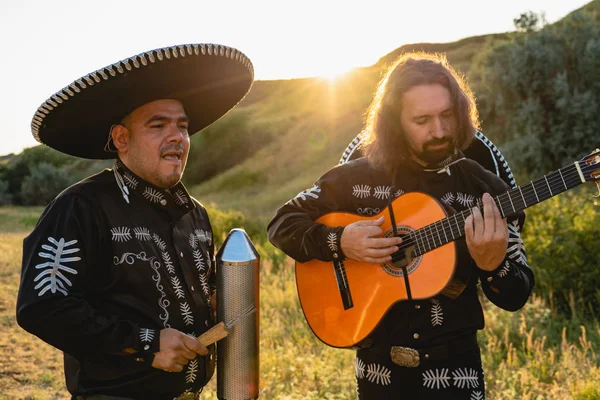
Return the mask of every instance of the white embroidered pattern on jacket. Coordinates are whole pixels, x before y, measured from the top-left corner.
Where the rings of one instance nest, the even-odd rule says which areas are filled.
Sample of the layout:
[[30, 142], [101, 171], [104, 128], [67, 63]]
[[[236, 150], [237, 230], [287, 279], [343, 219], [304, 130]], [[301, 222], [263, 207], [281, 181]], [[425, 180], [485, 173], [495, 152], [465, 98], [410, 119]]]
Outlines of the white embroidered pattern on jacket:
[[332, 252], [334, 252], [338, 250], [337, 239], [337, 234], [334, 232], [330, 232], [327, 237], [327, 244], [329, 248]]
[[197, 249], [192, 252], [196, 268], [201, 273], [205, 271], [206, 267], [204, 262], [204, 258], [201, 250]]
[[354, 196], [361, 199], [369, 197], [371, 194], [371, 187], [368, 185], [354, 185], [353, 188], [353, 196]]
[[181, 206], [182, 205], [187, 204], [189, 201], [188, 197], [182, 189], [178, 189], [174, 194], [174, 196], [176, 204]]
[[157, 235], [159, 234], [154, 233], [152, 236], [153, 239], [156, 245], [158, 246], [161, 251], [162, 252], [166, 251], [166, 243]]
[[128, 241], [132, 238], [130, 229], [128, 227], [122, 226], [124, 227], [115, 227], [111, 228], [111, 230], [112, 240], [118, 242], [124, 242]]
[[180, 281], [178, 277], [174, 276], [171, 276], [170, 279], [171, 279], [171, 283], [177, 297], [181, 299], [181, 298], [185, 298], [185, 295]]
[[140, 338], [141, 342], [146, 342], [144, 343], [150, 342], [153, 340], [155, 332], [153, 329], [144, 328], [140, 328]]
[[168, 323], [169, 317], [169, 313], [167, 309], [170, 304], [163, 287], [161, 283], [161, 275], [159, 271], [162, 266], [160, 262], [153, 256], [148, 258], [145, 252], [141, 252], [137, 254], [133, 253], [123, 253], [119, 259], [118, 255], [113, 257], [113, 262], [115, 266], [125, 262], [128, 264], [132, 265], [136, 259], [148, 262], [155, 273], [152, 277], [153, 281], [156, 282], [156, 289], [160, 292], [161, 296], [158, 301], [159, 306], [163, 309], [164, 313], [158, 316], [161, 321], [163, 321], [164, 328], [170, 328], [170, 324]]
[[295, 206], [300, 207], [300, 200], [306, 201], [307, 197], [310, 197], [314, 199], [318, 199], [319, 198], [319, 194], [321, 191], [320, 187], [316, 185], [315, 185], [310, 188], [297, 194], [294, 198], [290, 200]]
[[390, 186], [377, 186], [374, 188], [374, 192], [373, 196], [379, 200], [386, 199], [390, 198], [392, 187]]
[[518, 262], [524, 265], [527, 265], [527, 259], [525, 254], [525, 250], [524, 243], [520, 235], [520, 227], [517, 220], [513, 220], [508, 224], [509, 234], [509, 246], [507, 250], [510, 259], [514, 259]]
[[441, 326], [443, 322], [443, 313], [442, 309], [441, 304], [438, 299], [432, 299], [431, 302], [432, 302], [431, 311], [431, 320], [432, 326]]
[[382, 385], [389, 385], [391, 382], [391, 370], [384, 366], [376, 363], [372, 363], [367, 366], [366, 378], [371, 382]]
[[209, 231], [205, 231], [200, 229], [197, 229], [193, 232], [196, 234], [197, 238], [200, 242], [206, 243], [210, 243], [212, 239], [212, 236], [210, 232]]
[[134, 235], [138, 241], [148, 241], [152, 240], [152, 236], [147, 228], [143, 227], [135, 227], [134, 229], [133, 227]]
[[462, 193], [457, 193], [456, 195], [456, 199], [459, 203], [465, 207], [472, 207], [474, 203], [475, 199], [473, 195]]
[[189, 236], [189, 244], [192, 249], [196, 249], [198, 242], [197, 235], [196, 237], [195, 233], [190, 233]]
[[57, 240], [49, 236], [47, 240], [55, 247], [46, 244], [42, 244], [41, 248], [51, 253], [39, 252], [38, 255], [42, 258], [51, 260], [48, 262], [44, 262], [36, 265], [34, 269], [44, 269], [34, 278], [34, 282], [40, 281], [33, 289], [41, 289], [37, 296], [41, 296], [49, 290], [53, 293], [60, 292], [67, 297], [68, 291], [67, 286], [72, 286], [71, 281], [67, 278], [63, 272], [75, 275], [79, 273], [74, 269], [61, 264], [65, 263], [79, 261], [81, 257], [63, 257], [64, 255], [77, 253], [81, 250], [77, 248], [66, 249], [71, 246], [77, 243], [77, 239], [66, 242], [64, 238]]
[[170, 255], [165, 251], [161, 253], [162, 258], [165, 265], [165, 267], [170, 274], [175, 274], [175, 268], [171, 259]]
[[365, 207], [363, 208], [359, 208], [357, 209], [357, 213], [361, 215], [365, 215], [369, 216], [378, 214], [380, 211], [380, 209], [378, 208]]
[[485, 396], [483, 392], [479, 391], [475, 391], [471, 393], [471, 396], [469, 400], [485, 400]]
[[423, 381], [423, 386], [424, 386], [430, 389], [437, 389], [450, 387], [450, 377], [447, 372], [449, 372], [447, 368], [442, 368], [441, 370], [437, 369], [433, 370], [433, 369], [428, 370], [422, 373]]
[[504, 265], [500, 271], [498, 271], [497, 276], [501, 278], [506, 276], [507, 275], [509, 270], [510, 270], [510, 264], [507, 260]]
[[394, 194], [394, 198], [396, 198], [400, 196], [405, 193], [405, 191], [401, 189], [397, 190]]
[[452, 372], [454, 385], [462, 389], [466, 387], [470, 389], [479, 387], [478, 375], [477, 371], [471, 368], [459, 368]]
[[158, 203], [165, 198], [164, 197], [163, 193], [159, 192], [159, 191], [147, 186], [144, 190], [143, 195], [146, 199], [152, 202], [157, 203]]
[[365, 364], [361, 359], [357, 357], [356, 359], [355, 366], [356, 379], [361, 379], [365, 377]]
[[196, 379], [197, 374], [198, 370], [198, 358], [195, 359], [190, 361], [187, 366], [186, 377], [186, 383], [193, 383]]
[[180, 304], [180, 310], [184, 321], [186, 325], [193, 325], [194, 323], [194, 319], [192, 313], [191, 308], [187, 302], [184, 302]]
[[441, 197], [441, 201], [442, 201], [448, 205], [452, 205], [455, 199], [455, 195], [451, 192], [447, 192], [444, 196]]
[[206, 297], [206, 298], [210, 298], [210, 288], [208, 283], [207, 274], [205, 273], [199, 273], [199, 278], [203, 292]]
[[122, 176], [127, 185], [134, 189], [136, 189], [138, 184], [138, 182], [136, 178], [130, 173], [129, 172], [125, 172]]

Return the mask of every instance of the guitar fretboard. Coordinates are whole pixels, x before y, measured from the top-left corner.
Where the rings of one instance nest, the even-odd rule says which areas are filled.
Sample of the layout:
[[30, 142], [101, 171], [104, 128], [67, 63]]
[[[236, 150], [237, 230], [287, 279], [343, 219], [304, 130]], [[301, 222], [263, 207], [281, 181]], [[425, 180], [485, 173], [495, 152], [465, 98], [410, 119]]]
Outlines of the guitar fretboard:
[[[503, 218], [514, 214], [577, 186], [583, 182], [576, 165], [572, 164], [528, 183], [507, 191], [495, 197], [494, 200]], [[466, 218], [472, 214], [472, 208], [456, 213], [446, 218], [419, 229], [407, 235], [407, 239], [415, 244], [414, 256], [419, 256], [432, 250], [464, 236], [464, 227]], [[481, 201], [473, 206], [482, 210]]]

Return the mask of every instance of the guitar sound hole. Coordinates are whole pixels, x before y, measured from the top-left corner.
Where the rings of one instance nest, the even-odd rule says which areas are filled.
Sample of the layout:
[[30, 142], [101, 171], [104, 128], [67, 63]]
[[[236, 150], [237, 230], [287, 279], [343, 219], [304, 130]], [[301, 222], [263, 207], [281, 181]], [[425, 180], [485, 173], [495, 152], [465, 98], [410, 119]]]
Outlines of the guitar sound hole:
[[[413, 257], [414, 245], [410, 246], [412, 240], [409, 235], [415, 230], [408, 226], [397, 226], [397, 233], [403, 238], [403, 242], [400, 246], [400, 250], [397, 254], [393, 255], [393, 261], [380, 264], [384, 271], [393, 276], [399, 277], [403, 277], [404, 273], [401, 267], [406, 267], [407, 273], [409, 274], [418, 268], [423, 256]], [[393, 237], [395, 232], [391, 229], [382, 236], [387, 237]]]

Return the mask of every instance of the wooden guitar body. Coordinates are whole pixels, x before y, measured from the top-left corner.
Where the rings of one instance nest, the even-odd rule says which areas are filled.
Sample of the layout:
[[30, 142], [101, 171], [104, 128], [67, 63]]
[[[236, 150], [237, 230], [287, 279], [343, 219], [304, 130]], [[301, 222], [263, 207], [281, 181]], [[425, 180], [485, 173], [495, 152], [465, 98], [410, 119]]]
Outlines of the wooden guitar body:
[[[413, 258], [411, 248], [406, 249], [404, 258], [394, 263], [382, 264], [371, 264], [348, 259], [342, 262], [352, 303], [351, 307], [344, 303], [339, 287], [340, 274], [335, 273], [335, 263], [313, 260], [303, 263], [296, 263], [296, 279], [298, 292], [305, 318], [316, 336], [322, 341], [330, 346], [344, 348], [352, 347], [364, 340], [376, 327], [393, 304], [409, 298], [401, 265], [407, 268], [411, 299], [423, 299], [431, 297], [443, 291], [448, 285], [453, 277], [456, 261], [456, 250], [453, 241], [424, 254]], [[401, 195], [391, 203], [398, 234], [402, 236], [446, 217], [446, 212], [434, 198], [422, 193], [413, 192]], [[344, 226], [360, 220], [372, 220], [384, 216], [385, 221], [382, 227], [385, 236], [393, 235], [392, 220], [388, 209], [384, 209], [380, 214], [369, 217], [339, 212], [327, 214], [321, 217], [316, 221], [328, 226]]]

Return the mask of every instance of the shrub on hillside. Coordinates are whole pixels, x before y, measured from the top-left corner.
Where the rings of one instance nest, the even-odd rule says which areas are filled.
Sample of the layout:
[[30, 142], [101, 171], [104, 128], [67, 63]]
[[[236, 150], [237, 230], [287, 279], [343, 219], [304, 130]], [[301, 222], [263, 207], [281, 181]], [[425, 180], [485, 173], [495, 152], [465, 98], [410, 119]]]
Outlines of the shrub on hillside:
[[8, 182], [1, 180], [0, 181], [0, 206], [13, 204], [12, 203], [12, 196], [9, 192], [9, 187]]
[[529, 262], [534, 271], [536, 281], [535, 292], [551, 301], [556, 310], [571, 314], [582, 312], [588, 314], [598, 309], [600, 302], [600, 290], [597, 285], [600, 280], [600, 258], [598, 254], [598, 243], [600, 243], [600, 226], [597, 221], [600, 210], [600, 201], [590, 198], [590, 192], [585, 187], [552, 198], [526, 211], [526, 220], [523, 235]]
[[514, 168], [524, 170], [536, 176], [561, 167], [574, 161], [593, 150], [597, 143], [592, 143], [600, 124], [600, 81], [597, 74], [600, 69], [600, 24], [589, 14], [578, 12], [557, 24], [549, 25], [539, 31], [514, 36], [511, 40], [490, 46], [479, 58], [479, 64], [472, 77], [477, 83], [476, 91], [480, 105], [480, 110], [486, 132], [503, 146], [503, 150]]
[[21, 186], [20, 196], [23, 205], [45, 205], [52, 201], [58, 194], [73, 182], [69, 175], [64, 169], [56, 167], [50, 163], [42, 162], [32, 167], [28, 176], [26, 176]]

